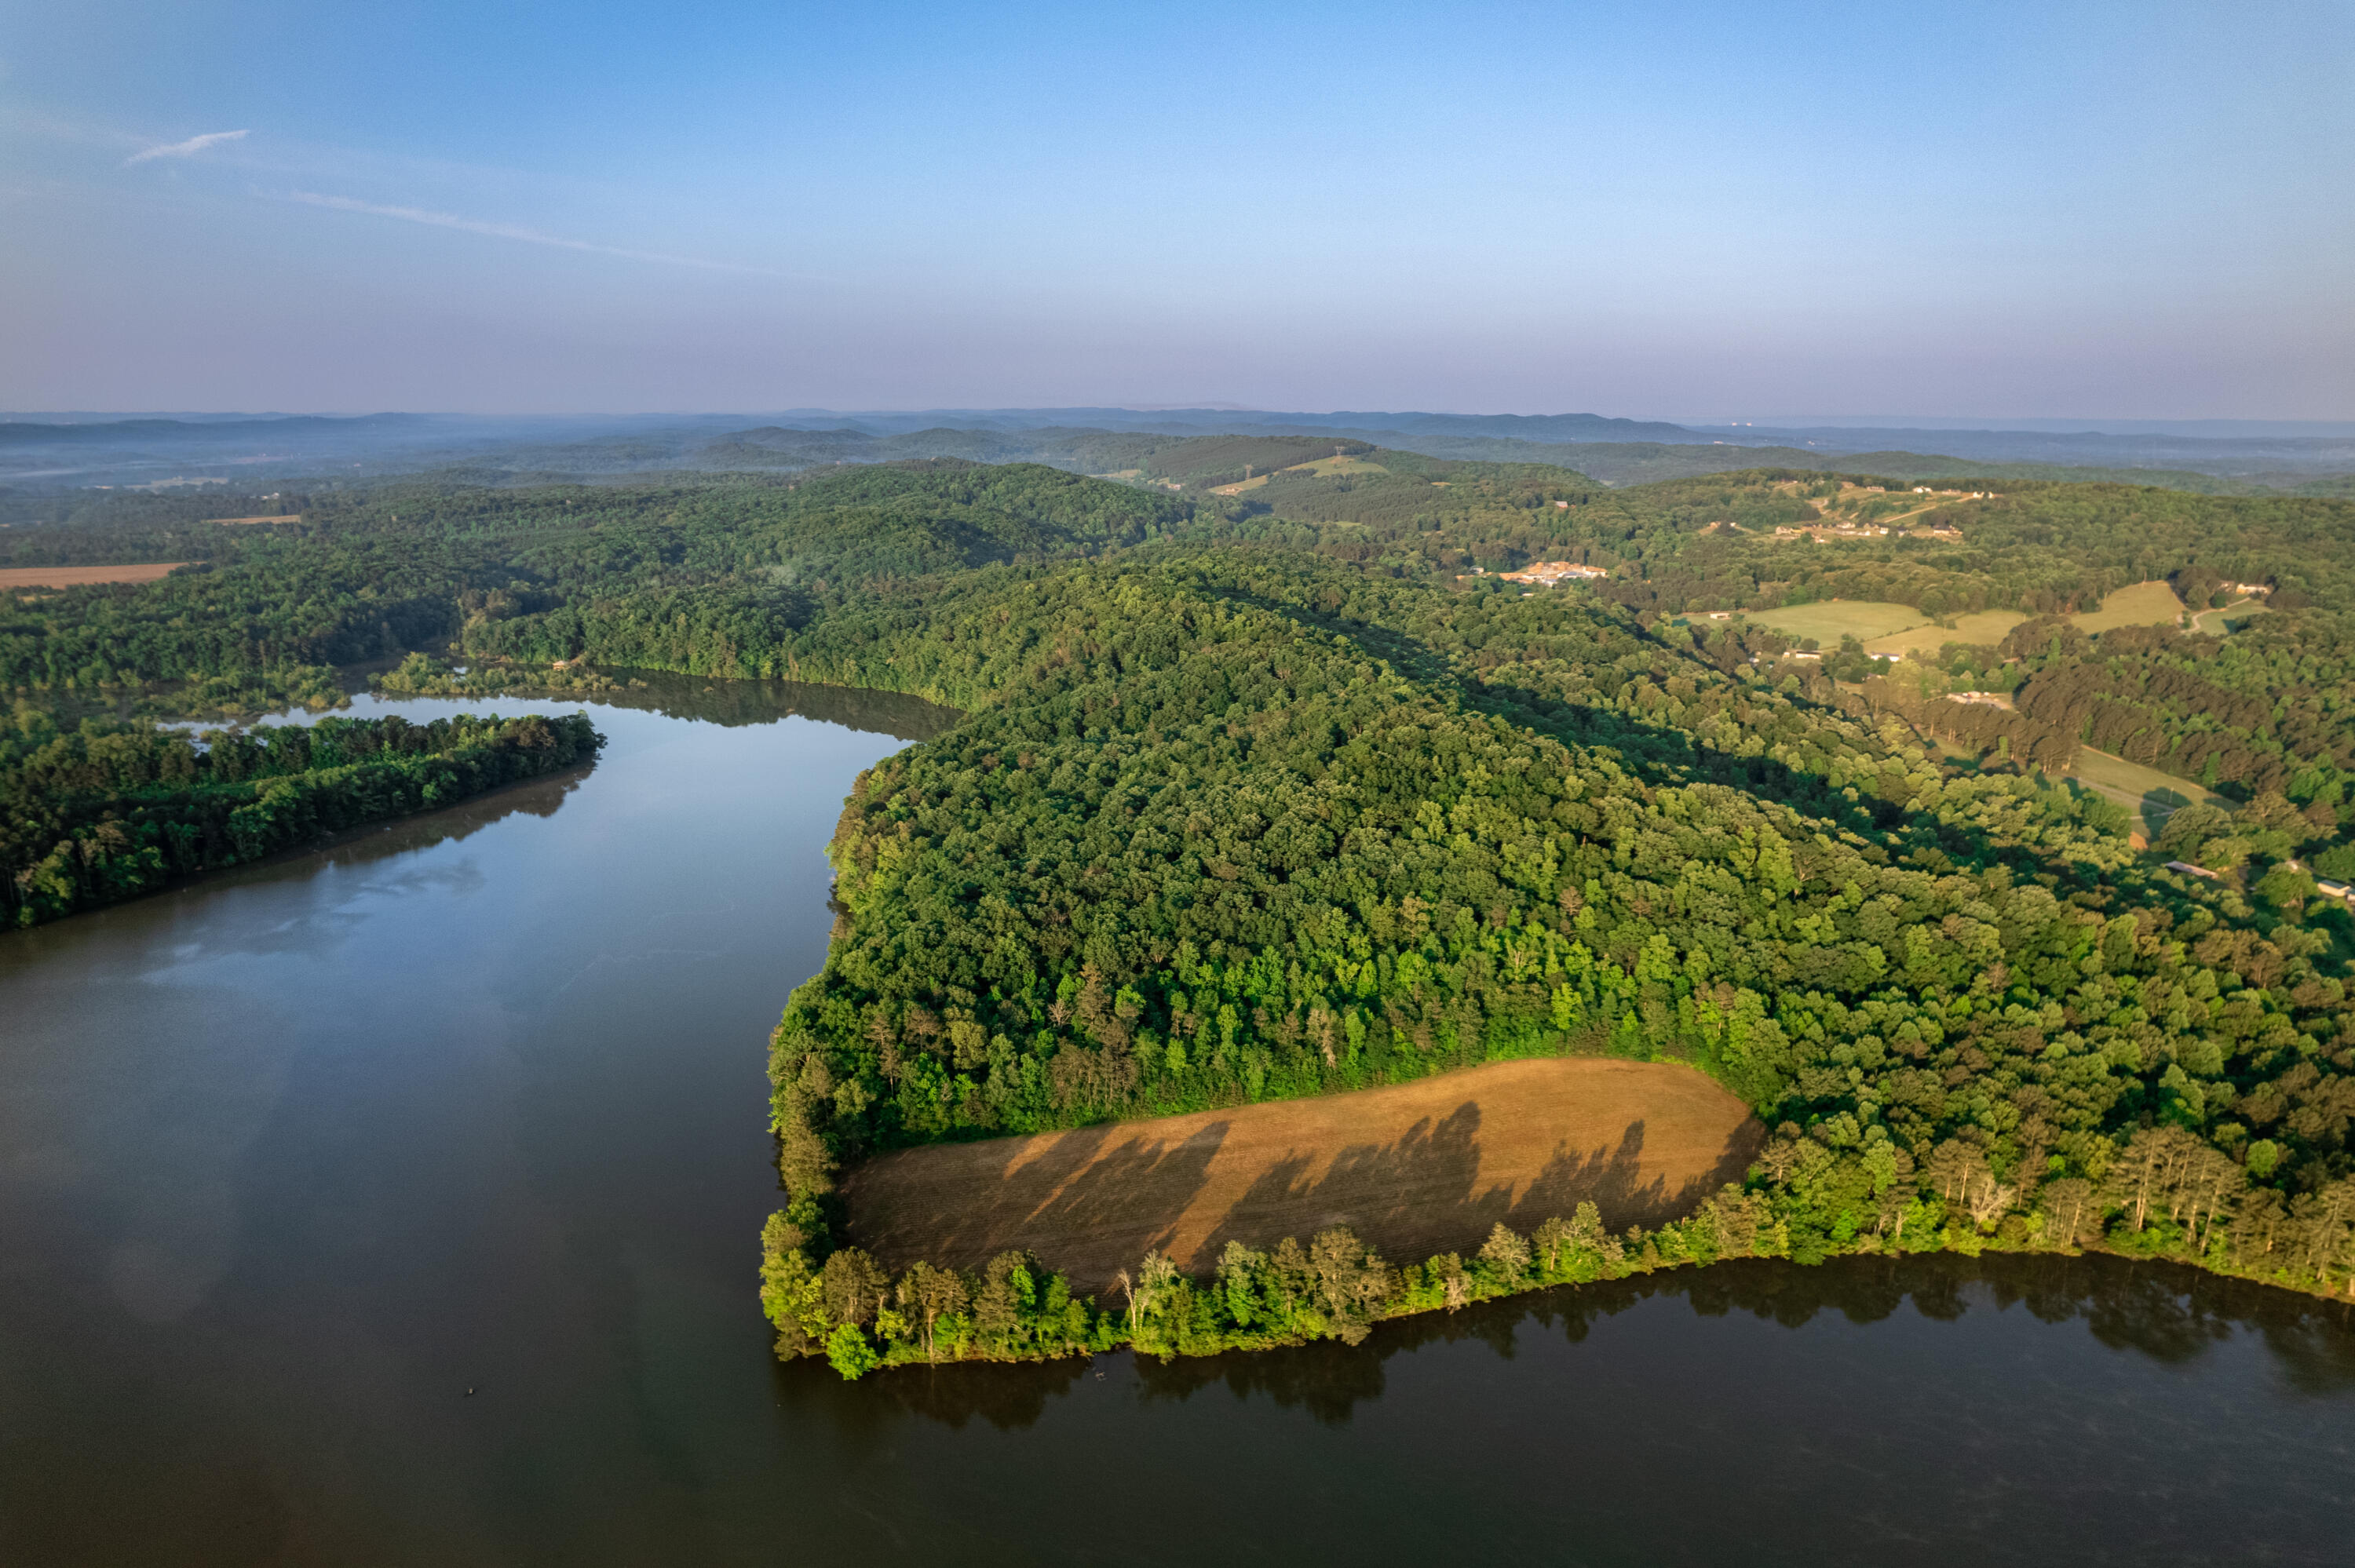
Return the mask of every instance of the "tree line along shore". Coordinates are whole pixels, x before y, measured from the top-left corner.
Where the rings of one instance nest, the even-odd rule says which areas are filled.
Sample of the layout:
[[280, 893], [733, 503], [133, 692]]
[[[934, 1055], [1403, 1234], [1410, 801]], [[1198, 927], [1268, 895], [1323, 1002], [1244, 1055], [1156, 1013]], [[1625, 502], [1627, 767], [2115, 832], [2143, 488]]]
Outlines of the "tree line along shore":
[[[1414, 462], [1380, 452], [1381, 470], [1289, 474], [1231, 497], [1156, 491], [1028, 466], [933, 461], [782, 479], [499, 490], [422, 482], [302, 496], [300, 525], [205, 531], [156, 502], [8, 541], [7, 556], [194, 560], [160, 581], [17, 596], [0, 636], [0, 678], [61, 737], [80, 704], [237, 705], [325, 689], [325, 667], [437, 647], [524, 688], [632, 669], [789, 678], [923, 696], [965, 717], [864, 777], [830, 846], [844, 911], [824, 970], [794, 994], [772, 1044], [773, 1106], [788, 1204], [771, 1232], [773, 1289], [796, 1300], [786, 1347], [819, 1351], [849, 1323], [878, 1357], [897, 1353], [881, 1318], [804, 1319], [793, 1281], [859, 1271], [841, 1230], [839, 1172], [876, 1151], [1397, 1083], [1512, 1056], [1590, 1053], [1693, 1064], [1774, 1129], [1740, 1192], [1710, 1200], [1710, 1256], [1765, 1245], [1802, 1263], [1866, 1248], [2099, 1245], [2340, 1294], [2351, 1267], [2347, 1127], [2355, 1095], [2348, 914], [2300, 878], [2350, 844], [2349, 503], [2007, 481], [1943, 537], [1775, 546], [1753, 532], [1805, 521], [1821, 476], [1768, 472], [1614, 491], [1540, 465]], [[1942, 669], [2027, 671], [2015, 702], [1938, 731], [1763, 626], [1675, 617], [1845, 595], [1957, 615], [1999, 607], [2028, 616], [1999, 648], [1944, 648]], [[2200, 776], [2241, 810], [2192, 824], [2245, 855], [2245, 876], [2185, 878], [2132, 842], [2135, 816], [2043, 765], [2090, 736]], [[2051, 623], [2134, 582], [2163, 577], [2189, 601], [2259, 581], [2274, 608], [2231, 638], [2127, 627], [2073, 640]], [[1593, 587], [1535, 591], [1458, 579], [1467, 567], [1568, 557], [1608, 568]], [[1360, 1303], [1420, 1301], [1406, 1268], [1358, 1261]], [[1252, 1299], [1297, 1287], [1263, 1269]]]
[[[2240, 1171], [2181, 1128], [2137, 1130], [2100, 1184], [2072, 1177], [2053, 1181], [2025, 1212], [1975, 1144], [1954, 1139], [1935, 1149], [1926, 1168], [1883, 1142], [1849, 1169], [1786, 1126], [1764, 1161], [1768, 1179], [1754, 1191], [1730, 1184], [1680, 1221], [1611, 1233], [1590, 1201], [1524, 1234], [1499, 1221], [1477, 1247], [1395, 1266], [1345, 1224], [1259, 1249], [1231, 1240], [1207, 1277], [1195, 1277], [1161, 1252], [1148, 1252], [1105, 1293], [1083, 1296], [1028, 1252], [1007, 1250], [969, 1271], [919, 1261], [895, 1277], [858, 1246], [837, 1247], [814, 1268], [805, 1242], [781, 1213], [764, 1229], [760, 1297], [785, 1357], [820, 1355], [847, 1380], [883, 1367], [1092, 1355], [1123, 1349], [1167, 1359], [1333, 1340], [1358, 1344], [1380, 1322], [1557, 1287], [1584, 1285], [1748, 1257], [1822, 1263], [1837, 1257], [2092, 1252], [2190, 1262], [2214, 1273], [2328, 1297], [2355, 1296], [2339, 1286], [2355, 1186], [2343, 1181], [2291, 1212], [2264, 1196], [2252, 1205]], [[1859, 1212], [1872, 1216], [1872, 1228], [1842, 1236]]]

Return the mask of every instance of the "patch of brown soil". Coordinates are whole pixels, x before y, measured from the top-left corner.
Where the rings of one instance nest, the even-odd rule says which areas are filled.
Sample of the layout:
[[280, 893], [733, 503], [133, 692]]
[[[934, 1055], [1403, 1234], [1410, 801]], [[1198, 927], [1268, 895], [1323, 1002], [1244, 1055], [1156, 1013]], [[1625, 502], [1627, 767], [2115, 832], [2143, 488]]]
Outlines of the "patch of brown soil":
[[186, 563], [154, 563], [146, 564], [103, 566], [70, 566], [0, 568], [0, 590], [31, 588], [64, 588], [94, 584], [148, 582], [161, 577]]
[[896, 1273], [919, 1258], [971, 1269], [1002, 1249], [1027, 1249], [1092, 1293], [1155, 1248], [1205, 1274], [1231, 1238], [1259, 1247], [1346, 1222], [1396, 1263], [1476, 1246], [1499, 1219], [1524, 1232], [1593, 1200], [1613, 1229], [1676, 1217], [1745, 1170], [1764, 1135], [1744, 1105], [1698, 1071], [1682, 1065], [1575, 1058], [1506, 1062], [1380, 1089], [1054, 1133], [892, 1152], [852, 1169], [844, 1184], [850, 1237]]

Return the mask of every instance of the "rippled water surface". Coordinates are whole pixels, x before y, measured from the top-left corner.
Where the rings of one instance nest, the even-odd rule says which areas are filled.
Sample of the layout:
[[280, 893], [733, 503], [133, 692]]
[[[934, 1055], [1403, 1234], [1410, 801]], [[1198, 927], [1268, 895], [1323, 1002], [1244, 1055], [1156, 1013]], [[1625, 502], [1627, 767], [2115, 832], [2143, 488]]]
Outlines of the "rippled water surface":
[[[857, 771], [942, 721], [918, 705], [805, 689], [684, 683], [591, 708], [612, 744], [599, 767], [0, 942], [0, 1562], [32, 1563], [1249, 1562], [2345, 1562], [2355, 1478], [2355, 1332], [2345, 1308], [2103, 1259], [1863, 1261], [1814, 1270], [1756, 1264], [1550, 1296], [1390, 1327], [1364, 1344], [1166, 1366], [1132, 1361], [887, 1373], [846, 1387], [821, 1367], [775, 1365], [752, 1298], [758, 1224], [775, 1202], [762, 1071], [765, 1034], [790, 988], [820, 963], [830, 919], [822, 848]], [[572, 705], [502, 700], [473, 707], [570, 712]]]

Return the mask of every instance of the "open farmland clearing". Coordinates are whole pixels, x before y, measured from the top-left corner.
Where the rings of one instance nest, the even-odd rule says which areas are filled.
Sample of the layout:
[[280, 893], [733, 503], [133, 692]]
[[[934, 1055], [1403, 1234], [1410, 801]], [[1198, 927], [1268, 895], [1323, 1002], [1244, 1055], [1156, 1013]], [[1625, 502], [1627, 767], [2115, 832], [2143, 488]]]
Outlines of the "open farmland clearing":
[[1027, 1249], [1092, 1293], [1156, 1248], [1191, 1273], [1206, 1273], [1231, 1238], [1261, 1247], [1345, 1223], [1396, 1261], [1477, 1245], [1498, 1220], [1525, 1231], [1592, 1200], [1612, 1228], [1671, 1219], [1744, 1171], [1764, 1132], [1740, 1101], [1695, 1069], [1677, 1065], [1572, 1057], [1494, 1064], [1388, 1087], [1026, 1137], [895, 1151], [852, 1169], [844, 1183], [851, 1237], [896, 1272], [918, 1259], [974, 1269], [1002, 1250]]
[[2107, 595], [2097, 610], [2079, 613], [2068, 618], [2081, 630], [2092, 636], [2118, 627], [2146, 625], [2166, 626], [2181, 624], [2187, 609], [2169, 583], [2155, 580], [2138, 583]]
[[2236, 809], [2233, 801], [2196, 783], [2081, 744], [2071, 775], [2103, 796], [2138, 812], [2154, 833], [2180, 804], [2200, 800], [2229, 811]]
[[2249, 597], [2222, 608], [2200, 611], [2190, 617], [2190, 629], [2197, 633], [2220, 637], [2229, 636], [2236, 629], [2232, 623], [2236, 619], [2243, 622], [2257, 614], [2270, 612], [2271, 607], [2261, 599]]
[[1293, 466], [1284, 471], [1310, 473], [1319, 477], [1364, 473], [1387, 473], [1391, 471], [1380, 463], [1349, 453], [1318, 459]]
[[1884, 638], [1924, 625], [1931, 619], [1916, 607], [1887, 602], [1857, 600], [1831, 600], [1746, 613], [1746, 620], [1793, 638], [1813, 638], [1827, 648], [1837, 647], [1842, 636], [1853, 635], [1863, 641]]
[[[1954, 627], [1942, 626], [1915, 607], [1886, 602], [1834, 600], [1746, 613], [1748, 620], [1796, 638], [1813, 638], [1825, 647], [1833, 647], [1845, 635], [1857, 635], [1868, 653], [1895, 656], [1934, 652], [1947, 643], [1993, 646], [2029, 618], [2017, 610], [1991, 609], [1957, 617]], [[2108, 595], [2098, 609], [2067, 618], [2089, 636], [2121, 626], [2181, 624], [2186, 609], [2166, 582], [2139, 583]], [[2246, 615], [2249, 609], [2236, 605], [2229, 611], [2210, 612], [2220, 624], [2228, 613]]]
[[1242, 481], [1213, 487], [1212, 494], [1233, 495], [1265, 486], [1276, 473], [1305, 474], [1319, 478], [1337, 475], [1389, 473], [1389, 470], [1380, 464], [1350, 455], [1345, 454], [1296, 464], [1279, 470], [1252, 475]]
[[1929, 623], [1865, 642], [1866, 653], [1902, 656], [1916, 652], [1936, 653], [1945, 644], [1992, 646], [1999, 644], [2009, 631], [2027, 619], [2020, 612], [2009, 610], [1985, 610], [1957, 617], [1951, 627]]
[[156, 580], [188, 562], [170, 562], [109, 566], [62, 566], [0, 568], [0, 590], [28, 588], [57, 588], [103, 584], [143, 583]]

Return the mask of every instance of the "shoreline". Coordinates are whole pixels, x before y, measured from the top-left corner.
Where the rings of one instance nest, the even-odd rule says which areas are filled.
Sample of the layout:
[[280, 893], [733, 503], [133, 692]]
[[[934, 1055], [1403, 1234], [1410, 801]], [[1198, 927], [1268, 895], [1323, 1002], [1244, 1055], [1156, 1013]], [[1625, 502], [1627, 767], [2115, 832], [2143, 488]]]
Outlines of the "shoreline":
[[[1127, 1350], [1162, 1361], [1299, 1347], [1330, 1339], [1356, 1345], [1377, 1325], [1555, 1290], [1759, 1259], [1814, 1266], [1847, 1259], [1932, 1256], [2096, 1257], [2174, 1266], [2212, 1278], [2355, 1308], [2355, 1277], [2341, 1291], [2318, 1276], [2267, 1275], [2224, 1267], [2158, 1245], [2138, 1251], [2096, 1245], [2042, 1245], [2035, 1234], [2014, 1239], [1940, 1226], [1934, 1245], [1910, 1245], [1869, 1235], [1862, 1245], [1811, 1257], [1791, 1255], [1786, 1223], [1741, 1234], [1768, 1206], [1764, 1196], [1730, 1185], [1683, 1219], [1614, 1235], [1601, 1229], [1590, 1202], [1572, 1221], [1552, 1221], [1527, 1238], [1501, 1225], [1472, 1260], [1447, 1252], [1397, 1268], [1382, 1263], [1351, 1235], [1330, 1247], [1335, 1232], [1321, 1233], [1299, 1255], [1310, 1264], [1356, 1272], [1361, 1291], [1380, 1274], [1381, 1297], [1351, 1304], [1323, 1279], [1303, 1281], [1306, 1299], [1264, 1330], [1233, 1319], [1233, 1252], [1209, 1280], [1185, 1275], [1150, 1253], [1134, 1279], [1124, 1278], [1126, 1304], [1100, 1307], [1095, 1297], [1073, 1298], [1062, 1274], [1017, 1279], [1033, 1260], [1005, 1254], [974, 1280], [964, 1312], [943, 1312], [931, 1323], [929, 1349], [919, 1318], [883, 1310], [868, 1321], [838, 1323], [821, 1338], [789, 1351], [794, 1305], [826, 1294], [824, 1272], [809, 1272], [800, 1249], [778, 1246], [790, 1228], [779, 1213], [763, 1234], [762, 1303], [780, 1331], [780, 1354], [823, 1355], [846, 1381], [894, 1367], [1047, 1361]], [[1003, 1309], [1036, 1302], [1028, 1345], [1010, 1337]], [[2142, 1232], [2162, 1245], [2169, 1227]], [[921, 1282], [928, 1264], [909, 1270]]]

